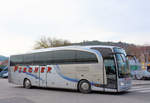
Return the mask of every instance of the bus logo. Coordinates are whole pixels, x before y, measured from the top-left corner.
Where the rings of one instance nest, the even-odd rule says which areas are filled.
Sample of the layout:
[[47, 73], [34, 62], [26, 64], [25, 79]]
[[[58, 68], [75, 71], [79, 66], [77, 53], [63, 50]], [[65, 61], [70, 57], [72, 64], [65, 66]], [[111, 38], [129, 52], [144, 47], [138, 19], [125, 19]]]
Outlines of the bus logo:
[[[26, 66], [26, 67], [16, 66], [14, 67], [14, 72], [18, 71], [20, 74], [22, 71], [23, 73], [29, 72], [29, 73], [37, 73], [39, 70], [41, 73], [44, 73], [45, 72], [45, 69], [47, 73], [51, 73], [52, 68], [51, 67], [44, 67], [44, 66], [40, 68], [39, 67], [35, 67], [35, 68], [29, 67], [29, 66]], [[47, 70], [46, 70], [47, 69]]]

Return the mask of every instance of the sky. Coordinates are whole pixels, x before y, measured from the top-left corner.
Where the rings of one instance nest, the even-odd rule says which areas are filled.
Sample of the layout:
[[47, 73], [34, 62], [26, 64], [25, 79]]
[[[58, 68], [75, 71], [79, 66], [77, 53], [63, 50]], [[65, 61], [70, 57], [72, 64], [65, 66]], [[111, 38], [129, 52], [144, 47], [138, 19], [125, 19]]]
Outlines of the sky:
[[150, 8], [149, 3], [150, 5], [150, 0], [0, 0], [0, 55], [10, 56], [11, 55], [29, 51], [32, 49], [36, 41], [40, 39], [43, 36], [54, 38], [70, 40], [68, 41], [73, 42], [80, 42], [86, 40], [112, 41], [116, 42], [120, 41], [129, 43], [133, 43], [139, 45], [150, 44]]

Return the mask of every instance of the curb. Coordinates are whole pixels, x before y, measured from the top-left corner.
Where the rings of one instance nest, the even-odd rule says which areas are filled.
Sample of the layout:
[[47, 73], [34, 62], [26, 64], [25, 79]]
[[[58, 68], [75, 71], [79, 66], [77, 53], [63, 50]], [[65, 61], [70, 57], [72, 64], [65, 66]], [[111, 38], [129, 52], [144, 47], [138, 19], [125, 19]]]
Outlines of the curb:
[[146, 85], [150, 85], [150, 84], [132, 84], [132, 86], [139, 86]]

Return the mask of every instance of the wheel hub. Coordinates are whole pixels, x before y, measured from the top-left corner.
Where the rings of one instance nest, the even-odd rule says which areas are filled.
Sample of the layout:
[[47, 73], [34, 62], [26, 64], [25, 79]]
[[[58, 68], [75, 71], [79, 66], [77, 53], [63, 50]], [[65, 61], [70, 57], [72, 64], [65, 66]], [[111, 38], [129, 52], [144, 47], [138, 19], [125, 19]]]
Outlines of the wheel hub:
[[25, 85], [28, 87], [30, 85], [30, 81], [28, 80], [26, 80]]
[[84, 90], [88, 90], [89, 88], [89, 84], [87, 83], [83, 83], [81, 86], [82, 89]]

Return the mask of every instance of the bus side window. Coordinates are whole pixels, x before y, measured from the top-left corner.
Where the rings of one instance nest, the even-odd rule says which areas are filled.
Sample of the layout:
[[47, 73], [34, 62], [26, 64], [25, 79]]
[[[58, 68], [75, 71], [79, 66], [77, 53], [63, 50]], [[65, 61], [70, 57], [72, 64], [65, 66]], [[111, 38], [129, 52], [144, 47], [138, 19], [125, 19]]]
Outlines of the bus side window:
[[53, 51], [54, 59], [53, 57], [54, 64], [74, 64], [75, 62], [75, 51], [71, 50], [56, 50], [58, 51]]
[[34, 56], [34, 65], [43, 65], [41, 66], [45, 65], [53, 63], [51, 62], [52, 58], [52, 55], [49, 54], [51, 53], [46, 52], [42, 52], [40, 53], [35, 53]]
[[76, 62], [81, 63], [98, 63], [98, 60], [95, 54], [93, 53], [88, 52], [84, 51], [76, 51]]
[[10, 59], [10, 65], [12, 66], [19, 65], [23, 65], [23, 56], [21, 55], [14, 55], [16, 56], [12, 56]]
[[34, 57], [34, 55], [32, 54], [27, 54], [25, 55], [24, 56], [24, 65], [33, 65]]

